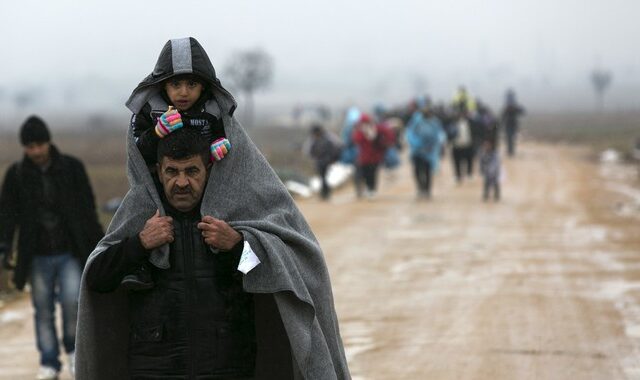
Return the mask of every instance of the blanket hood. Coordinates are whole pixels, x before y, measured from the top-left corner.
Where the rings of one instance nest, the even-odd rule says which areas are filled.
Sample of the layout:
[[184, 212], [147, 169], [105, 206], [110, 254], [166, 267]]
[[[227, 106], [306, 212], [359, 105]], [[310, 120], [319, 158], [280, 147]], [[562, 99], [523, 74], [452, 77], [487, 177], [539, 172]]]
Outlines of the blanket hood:
[[160, 53], [153, 71], [138, 84], [125, 104], [134, 113], [138, 113], [151, 98], [161, 92], [161, 83], [165, 80], [176, 75], [185, 74], [193, 74], [202, 78], [213, 95], [220, 102], [222, 97], [228, 105], [227, 109], [221, 110], [231, 116], [237, 106], [235, 99], [222, 85], [216, 74], [214, 67], [205, 50], [195, 38], [188, 37], [168, 40]]

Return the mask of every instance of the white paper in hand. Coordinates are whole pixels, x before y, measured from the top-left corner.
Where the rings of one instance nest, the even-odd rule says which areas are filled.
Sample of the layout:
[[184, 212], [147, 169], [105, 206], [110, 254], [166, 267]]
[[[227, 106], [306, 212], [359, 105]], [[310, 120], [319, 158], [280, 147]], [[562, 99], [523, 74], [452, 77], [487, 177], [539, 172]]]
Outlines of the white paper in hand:
[[237, 269], [244, 274], [246, 274], [258, 265], [260, 261], [253, 251], [248, 241], [244, 241], [244, 245], [243, 250]]

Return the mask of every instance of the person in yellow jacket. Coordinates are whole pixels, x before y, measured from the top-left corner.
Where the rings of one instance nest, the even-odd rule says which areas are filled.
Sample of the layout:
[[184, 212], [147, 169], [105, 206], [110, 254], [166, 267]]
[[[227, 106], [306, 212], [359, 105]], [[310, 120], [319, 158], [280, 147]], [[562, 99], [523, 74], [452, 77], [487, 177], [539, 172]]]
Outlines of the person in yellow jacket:
[[454, 95], [452, 101], [452, 105], [455, 110], [463, 113], [467, 113], [473, 115], [477, 110], [475, 99], [469, 94], [464, 86], [460, 86]]

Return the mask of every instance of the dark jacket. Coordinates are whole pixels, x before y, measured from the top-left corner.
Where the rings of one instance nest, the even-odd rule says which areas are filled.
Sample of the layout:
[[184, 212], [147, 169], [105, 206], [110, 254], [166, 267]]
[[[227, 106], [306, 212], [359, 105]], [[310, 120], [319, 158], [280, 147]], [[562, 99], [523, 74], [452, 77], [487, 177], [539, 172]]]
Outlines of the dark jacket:
[[[0, 196], [0, 245], [4, 246], [7, 252], [11, 251], [15, 230], [19, 229], [17, 252], [17, 261], [13, 281], [18, 289], [23, 289], [30, 272], [32, 257], [47, 250], [45, 242], [39, 238], [43, 233], [43, 227], [36, 216], [36, 212], [44, 201], [42, 175], [39, 168], [25, 156], [22, 161], [14, 163], [7, 171]], [[89, 255], [103, 235], [103, 231], [97, 217], [93, 192], [83, 164], [76, 158], [59, 153], [55, 146], [51, 145], [51, 165], [48, 170], [58, 195], [56, 210], [61, 218], [64, 230], [68, 235], [67, 241], [71, 251], [83, 267]]]
[[331, 164], [338, 160], [342, 151], [342, 147], [340, 142], [336, 136], [332, 136], [328, 131], [322, 131], [319, 136], [312, 135], [305, 143], [304, 149], [308, 156], [314, 160], [317, 168], [320, 170], [322, 168], [326, 168]]
[[508, 132], [509, 131], [517, 131], [518, 127], [518, 118], [524, 114], [525, 112], [524, 108], [517, 104], [511, 103], [512, 104], [507, 104], [504, 108], [502, 112], [502, 120]]
[[[198, 379], [220, 379], [252, 376], [255, 367], [256, 347], [252, 294], [242, 292], [242, 274], [236, 270], [243, 247], [242, 241], [229, 252], [214, 254], [208, 248], [196, 226], [200, 219], [198, 208], [189, 213], [182, 213], [167, 207], [168, 215], [173, 217], [175, 239], [170, 248], [170, 268], [165, 270], [149, 265], [155, 287], [148, 291], [133, 291], [129, 293], [131, 320], [129, 347], [129, 365], [132, 378], [157, 379], [179, 378]], [[147, 260], [149, 253], [142, 246], [138, 237], [134, 236], [111, 247], [96, 259], [86, 274], [89, 287], [102, 292], [115, 290], [123, 277]]]
[[[157, 161], [157, 145], [160, 139], [155, 132], [155, 127], [157, 120], [167, 109], [166, 107], [159, 109], [154, 109], [150, 103], [146, 103], [138, 114], [132, 115], [130, 126], [136, 139], [136, 145], [140, 151], [147, 165], [154, 165]], [[205, 140], [211, 143], [217, 139], [226, 137], [223, 124], [221, 118], [211, 113], [204, 106], [209, 97], [203, 97], [188, 111], [180, 111], [184, 127], [182, 128], [196, 128]], [[162, 100], [167, 101], [163, 95]]]

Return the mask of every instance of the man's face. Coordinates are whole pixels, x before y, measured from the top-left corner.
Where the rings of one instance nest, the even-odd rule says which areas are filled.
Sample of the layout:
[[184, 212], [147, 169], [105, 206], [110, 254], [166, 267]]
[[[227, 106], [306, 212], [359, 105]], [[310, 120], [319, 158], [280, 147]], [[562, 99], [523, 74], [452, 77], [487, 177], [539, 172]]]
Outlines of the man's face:
[[50, 142], [33, 142], [24, 146], [24, 151], [28, 158], [37, 165], [40, 166], [45, 165], [49, 161], [50, 155]]
[[199, 98], [203, 90], [203, 85], [199, 82], [189, 79], [169, 79], [165, 84], [165, 90], [172, 104], [180, 111], [189, 110]]
[[185, 159], [176, 160], [164, 156], [158, 166], [159, 179], [163, 185], [164, 192], [170, 204], [176, 209], [183, 212], [187, 212], [193, 209], [200, 201], [204, 191], [208, 174], [207, 169], [199, 155], [195, 155]]

